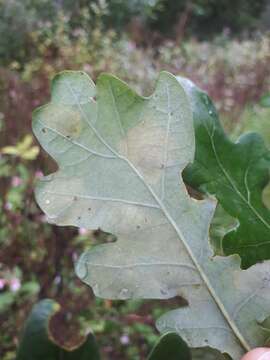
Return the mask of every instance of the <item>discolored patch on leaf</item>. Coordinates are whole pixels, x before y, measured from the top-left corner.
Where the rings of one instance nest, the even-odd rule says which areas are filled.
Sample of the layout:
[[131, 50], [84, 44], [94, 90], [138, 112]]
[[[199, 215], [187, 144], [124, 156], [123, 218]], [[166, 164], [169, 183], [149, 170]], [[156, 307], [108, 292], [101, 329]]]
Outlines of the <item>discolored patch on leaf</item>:
[[81, 327], [78, 318], [72, 314], [66, 309], [62, 308], [58, 308], [60, 309], [50, 316], [48, 324], [48, 336], [53, 343], [62, 348], [68, 351], [72, 351], [76, 349], [82, 345], [86, 341], [86, 336], [81, 333]]

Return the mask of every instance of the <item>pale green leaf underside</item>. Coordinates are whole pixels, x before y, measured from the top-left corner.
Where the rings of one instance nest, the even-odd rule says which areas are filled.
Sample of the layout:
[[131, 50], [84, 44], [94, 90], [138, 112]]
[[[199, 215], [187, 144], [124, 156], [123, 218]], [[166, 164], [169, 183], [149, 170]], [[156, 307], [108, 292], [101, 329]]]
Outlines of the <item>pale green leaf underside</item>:
[[116, 235], [118, 239], [115, 243], [100, 245], [82, 255], [76, 267], [78, 276], [92, 287], [97, 296], [114, 299], [141, 298], [168, 298], [178, 295], [185, 297], [189, 303], [188, 307], [171, 312], [162, 317], [158, 323], [160, 331], [178, 331], [191, 347], [211, 346], [232, 355], [237, 360], [247, 348], [263, 344], [266, 336], [256, 321], [263, 320], [270, 312], [270, 285], [269, 263], [262, 264], [245, 271], [239, 270], [239, 259], [235, 257], [212, 259], [208, 243], [208, 229], [216, 204], [213, 200], [197, 201], [190, 198], [179, 174], [194, 157], [194, 134], [190, 101], [175, 76], [165, 72], [161, 73], [152, 96], [144, 98], [132, 91], [127, 85], [111, 75], [100, 75], [96, 87], [86, 74], [79, 72], [65, 72], [58, 75], [53, 81], [51, 102], [34, 113], [34, 131], [43, 147], [58, 163], [59, 171], [44, 178], [38, 185], [36, 193], [38, 202], [51, 221], [61, 225], [72, 225], [94, 229], [99, 227]]

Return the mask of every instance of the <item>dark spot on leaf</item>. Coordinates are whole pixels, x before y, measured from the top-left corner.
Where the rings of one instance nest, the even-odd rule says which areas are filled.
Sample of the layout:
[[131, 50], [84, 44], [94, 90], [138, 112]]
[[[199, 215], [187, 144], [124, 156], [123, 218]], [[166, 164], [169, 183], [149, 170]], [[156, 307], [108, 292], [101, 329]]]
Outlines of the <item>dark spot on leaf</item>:
[[187, 184], [185, 184], [188, 194], [193, 198], [197, 200], [203, 200], [204, 198], [204, 197], [202, 193], [194, 189]]
[[80, 330], [81, 330], [80, 324], [75, 314], [72, 309], [64, 309], [62, 308], [57, 312], [50, 318], [48, 328], [48, 332], [50, 336], [58, 346], [65, 348], [67, 350], [71, 351], [82, 345], [85, 340], [85, 336], [82, 335]]
[[46, 129], [44, 128], [42, 128], [42, 132], [45, 133], [46, 133]]

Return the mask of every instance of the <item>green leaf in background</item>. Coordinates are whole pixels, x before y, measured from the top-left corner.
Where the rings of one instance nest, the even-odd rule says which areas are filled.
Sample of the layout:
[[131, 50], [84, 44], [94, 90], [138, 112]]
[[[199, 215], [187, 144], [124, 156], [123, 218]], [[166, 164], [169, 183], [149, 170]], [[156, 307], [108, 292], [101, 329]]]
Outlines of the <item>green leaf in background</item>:
[[192, 102], [196, 140], [196, 146], [195, 161], [184, 170], [184, 179], [189, 185], [202, 192], [215, 195], [224, 209], [240, 223], [225, 235], [222, 242], [223, 252], [227, 255], [238, 253], [241, 257], [243, 269], [261, 261], [270, 258], [270, 212], [263, 203], [262, 198], [263, 189], [269, 183], [270, 153], [259, 134], [251, 133], [241, 136], [236, 143], [231, 142], [225, 133], [220, 123], [215, 109], [209, 97], [188, 80], [179, 78], [180, 83], [184, 86]]
[[259, 102], [262, 107], [270, 108], [268, 107], [270, 107], [270, 92], [267, 93], [261, 97], [261, 98]]
[[245, 132], [256, 132], [260, 134], [264, 140], [269, 150], [270, 148], [270, 108], [264, 108], [256, 104], [257, 105], [248, 106], [242, 114], [236, 127], [232, 133], [233, 140], [237, 140], [238, 137]]
[[215, 201], [209, 199], [201, 201], [194, 200], [188, 195], [180, 174], [187, 164], [194, 160], [195, 142], [191, 105], [185, 91], [174, 76], [166, 72], [161, 73], [152, 96], [145, 98], [138, 95], [127, 85], [113, 76], [104, 74], [98, 78], [96, 88], [87, 75], [81, 72], [62, 72], [53, 81], [51, 102], [35, 111], [33, 127], [35, 134], [46, 151], [54, 157], [59, 167], [59, 171], [42, 179], [37, 186], [36, 195], [39, 204], [51, 221], [61, 225], [73, 225], [93, 229], [101, 227], [105, 231], [117, 235], [117, 241], [93, 247], [81, 256], [76, 267], [78, 276], [92, 287], [97, 296], [114, 299], [143, 298], [157, 298], [164, 299], [179, 295], [187, 300], [188, 306], [171, 311], [158, 319], [157, 326], [162, 333], [177, 332], [191, 348], [212, 348], [231, 355], [236, 360], [253, 347], [262, 346], [269, 337], [258, 323], [264, 321], [270, 314], [270, 285], [269, 262], [256, 265], [245, 271], [240, 269], [240, 258], [236, 255], [228, 257], [213, 257], [208, 238], [209, 225], [215, 208]]
[[173, 360], [191, 360], [191, 353], [187, 345], [181, 338], [178, 334], [174, 333], [167, 333], [162, 336], [159, 341], [154, 348], [148, 358], [148, 360], [166, 360], [164, 359]]
[[60, 307], [57, 303], [49, 299], [45, 299], [36, 304], [33, 308], [25, 324], [18, 350], [16, 360], [100, 360], [100, 358], [96, 342], [94, 337], [92, 334], [88, 334], [78, 346], [68, 350], [58, 345], [50, 329], [50, 322], [54, 315], [59, 311]]

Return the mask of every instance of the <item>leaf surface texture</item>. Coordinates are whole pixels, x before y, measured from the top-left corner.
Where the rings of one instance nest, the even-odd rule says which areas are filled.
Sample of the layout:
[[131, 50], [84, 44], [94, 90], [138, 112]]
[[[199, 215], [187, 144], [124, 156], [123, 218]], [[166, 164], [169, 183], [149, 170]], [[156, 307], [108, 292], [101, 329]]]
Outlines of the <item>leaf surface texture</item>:
[[113, 299], [144, 298], [157, 298], [164, 299], [179, 295], [188, 301], [189, 306], [165, 314], [156, 324], [162, 332], [177, 331], [189, 345], [195, 348], [209, 346], [231, 355], [238, 360], [245, 350], [264, 343], [266, 336], [257, 323], [258, 317], [262, 322], [270, 313], [270, 276], [268, 263], [261, 264], [246, 271], [241, 270], [238, 256], [212, 259], [208, 236], [209, 226], [216, 204], [214, 200], [196, 201], [188, 195], [181, 174], [185, 167], [194, 160], [195, 144], [192, 111], [189, 95], [174, 76], [166, 72], [160, 74], [153, 94], [146, 98], [137, 94], [127, 85], [113, 76], [104, 74], [99, 77], [96, 86], [83, 72], [64, 72], [55, 77], [52, 87], [52, 98], [49, 104], [35, 111], [33, 129], [43, 148], [58, 162], [59, 170], [40, 181], [36, 191], [37, 200], [51, 222], [61, 225], [72, 225], [93, 229], [100, 228], [117, 236], [117, 242], [99, 245], [81, 255], [76, 267], [77, 275], [92, 288], [97, 296]]

